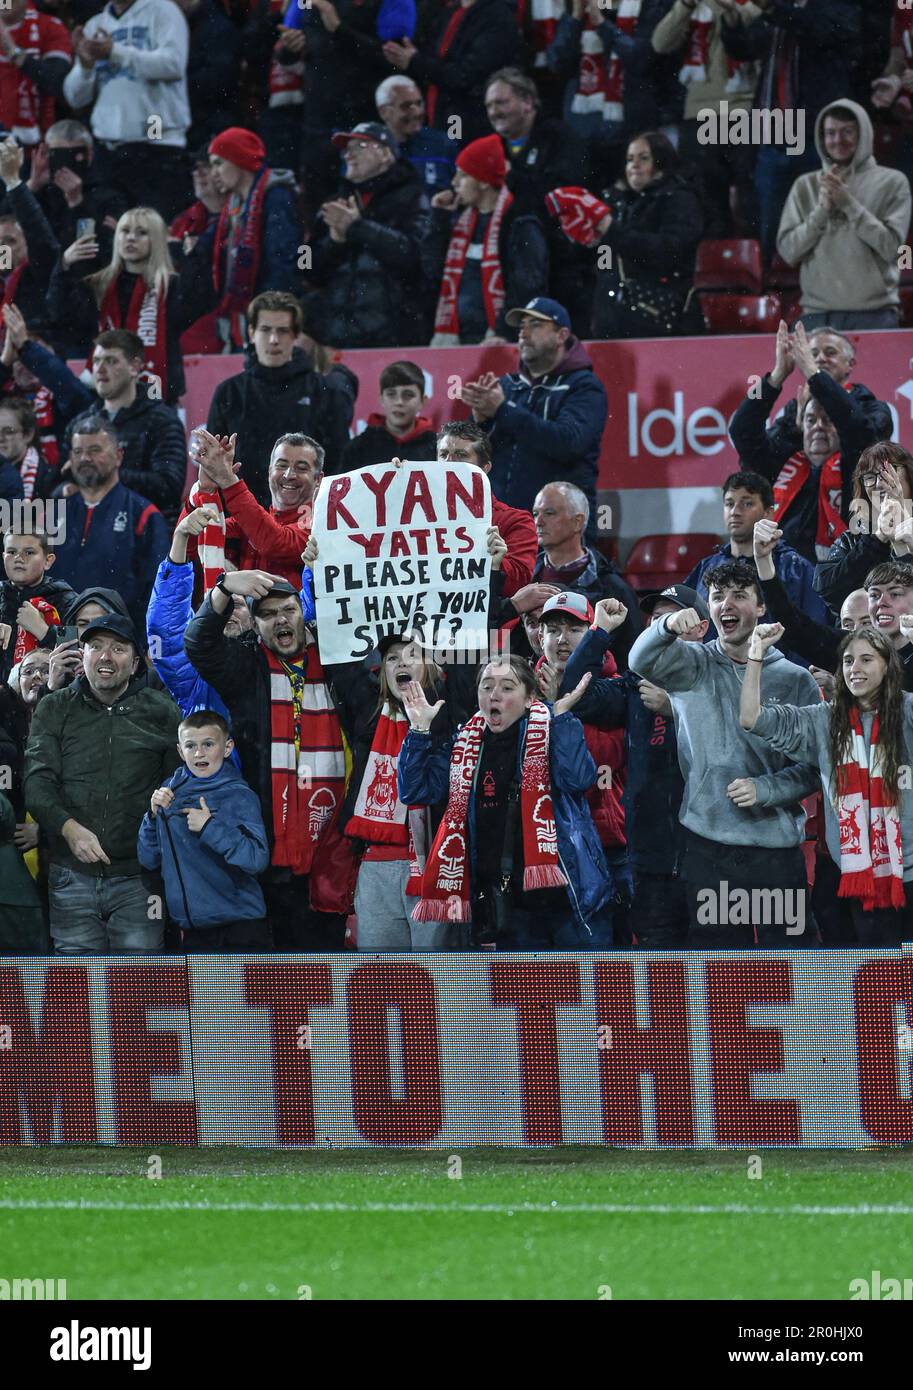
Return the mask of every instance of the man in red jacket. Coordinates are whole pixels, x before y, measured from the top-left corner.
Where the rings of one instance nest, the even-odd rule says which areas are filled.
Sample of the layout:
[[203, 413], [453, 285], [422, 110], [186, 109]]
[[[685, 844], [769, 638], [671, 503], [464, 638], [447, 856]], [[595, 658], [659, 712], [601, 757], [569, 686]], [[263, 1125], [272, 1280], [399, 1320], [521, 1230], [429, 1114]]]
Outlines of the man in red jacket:
[[[504, 577], [503, 595], [506, 599], [530, 583], [538, 549], [538, 541], [534, 522], [530, 513], [502, 504], [492, 493], [492, 522], [508, 548], [501, 567]], [[472, 420], [447, 422], [437, 434], [437, 462], [470, 462], [490, 473], [492, 462], [491, 446], [488, 435]]]
[[310, 534], [312, 501], [323, 475], [325, 451], [317, 441], [301, 433], [283, 434], [273, 445], [267, 477], [272, 506], [267, 510], [261, 506], [243, 480], [238, 479], [231, 443], [200, 429], [197, 433], [201, 485], [205, 491], [220, 491], [226, 518], [225, 542], [239, 541], [238, 565], [240, 570], [260, 569], [281, 577], [300, 590], [302, 569], [301, 555]]

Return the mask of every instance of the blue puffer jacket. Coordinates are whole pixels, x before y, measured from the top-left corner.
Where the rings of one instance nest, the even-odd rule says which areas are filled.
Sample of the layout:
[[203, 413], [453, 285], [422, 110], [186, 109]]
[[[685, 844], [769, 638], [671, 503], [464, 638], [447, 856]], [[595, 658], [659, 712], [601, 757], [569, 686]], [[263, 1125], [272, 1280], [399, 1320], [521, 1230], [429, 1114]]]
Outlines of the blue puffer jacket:
[[[193, 614], [194, 567], [191, 561], [178, 564], [166, 557], [159, 566], [148, 607], [146, 621], [148, 649], [158, 675], [184, 716], [203, 708], [219, 713], [231, 724], [230, 713], [215, 688], [203, 679], [192, 665], [184, 649], [184, 632]], [[311, 569], [305, 569], [301, 594], [305, 621], [314, 621], [316, 613], [313, 595], [313, 577]], [[231, 755], [232, 762], [240, 769], [239, 755], [236, 748]]]
[[483, 426], [490, 431], [493, 457], [490, 479], [493, 494], [508, 506], [531, 512], [535, 497], [544, 485], [559, 480], [576, 484], [588, 496], [591, 513], [586, 539], [597, 540], [596, 484], [600, 444], [608, 409], [606, 393], [582, 344], [572, 337], [567, 340], [565, 355], [552, 372], [534, 379], [523, 370], [501, 377], [500, 384], [506, 397], [492, 421]]
[[[167, 558], [159, 565], [147, 611], [146, 626], [149, 652], [159, 676], [184, 716], [203, 708], [219, 713], [230, 723], [230, 717], [224, 702], [212, 686], [207, 683], [192, 666], [184, 650], [183, 639], [185, 629], [193, 614], [192, 602], [194, 578], [194, 570], [192, 561], [179, 564]], [[237, 750], [230, 755], [236, 766], [240, 767]]]
[[[614, 892], [614, 884], [584, 795], [597, 780], [597, 769], [584, 740], [583, 728], [574, 715], [567, 713], [552, 718], [549, 745], [551, 788], [556, 823], [559, 863], [568, 881], [568, 894], [578, 926], [584, 935], [591, 934], [590, 919], [607, 904]], [[408, 732], [398, 759], [398, 794], [405, 805], [430, 805], [448, 797], [450, 761], [457, 734], [439, 742]], [[471, 874], [475, 869], [475, 796], [473, 787], [468, 817]], [[518, 778], [520, 773], [528, 720], [524, 718], [518, 725]]]
[[[255, 920], [266, 915], [262, 890], [254, 876], [265, 871], [269, 862], [269, 850], [259, 799], [234, 766], [227, 760], [215, 777], [197, 778], [183, 765], [166, 783], [175, 793], [172, 806], [153, 817], [148, 811], [140, 826], [137, 850], [140, 863], [148, 870], [162, 869], [169, 912], [182, 928], [199, 929], [241, 920]], [[199, 807], [202, 796], [212, 816], [200, 832], [190, 832], [184, 810]]]

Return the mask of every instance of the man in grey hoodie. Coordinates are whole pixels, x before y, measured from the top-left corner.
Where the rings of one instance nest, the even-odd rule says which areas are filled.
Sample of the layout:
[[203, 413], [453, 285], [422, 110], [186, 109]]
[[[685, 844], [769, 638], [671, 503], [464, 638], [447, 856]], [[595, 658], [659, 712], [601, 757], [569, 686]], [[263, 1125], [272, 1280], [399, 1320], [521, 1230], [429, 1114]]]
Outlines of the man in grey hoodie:
[[[805, 817], [799, 802], [820, 788], [816, 770], [792, 763], [739, 726], [739, 700], [750, 638], [766, 607], [754, 566], [741, 559], [717, 567], [709, 581], [709, 609], [719, 637], [710, 643], [677, 640], [702, 622], [697, 612], [686, 609], [669, 615], [640, 634], [630, 653], [630, 669], [666, 691], [671, 701], [685, 788], [679, 818], [686, 832], [682, 872], [690, 915], [689, 945], [703, 948], [798, 947], [812, 944], [813, 930], [805, 911], [807, 876], [801, 847]], [[764, 698], [800, 706], [818, 703], [821, 695], [811, 675], [772, 649], [765, 655]]]
[[854, 101], [841, 100], [822, 109], [815, 123], [815, 141], [822, 165], [821, 171], [803, 174], [793, 183], [780, 223], [776, 246], [783, 259], [800, 270], [802, 319], [806, 330], [825, 325], [843, 330], [896, 328], [899, 315], [900, 248], [905, 242], [911, 219], [911, 192], [909, 179], [901, 171], [878, 166], [873, 154], [873, 127], [867, 112]]

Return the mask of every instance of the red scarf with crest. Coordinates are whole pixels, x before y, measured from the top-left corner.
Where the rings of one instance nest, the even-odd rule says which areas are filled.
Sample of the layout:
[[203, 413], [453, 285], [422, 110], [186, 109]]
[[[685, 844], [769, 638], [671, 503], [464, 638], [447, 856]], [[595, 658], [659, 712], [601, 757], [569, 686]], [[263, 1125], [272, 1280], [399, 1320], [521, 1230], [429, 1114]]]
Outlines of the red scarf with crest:
[[308, 874], [318, 845], [342, 802], [346, 777], [345, 751], [338, 715], [325, 679], [316, 644], [308, 645], [302, 661], [289, 664], [264, 647], [270, 675], [272, 800], [274, 846], [271, 865], [290, 868], [294, 874]]
[[153, 287], [149, 287], [141, 276], [136, 275], [126, 315], [122, 315], [118, 290], [118, 277], [113, 277], [106, 290], [99, 308], [99, 333], [112, 329], [125, 329], [137, 334], [145, 345], [144, 377], [158, 378], [161, 399], [168, 399], [168, 368], [166, 315], [167, 293], [161, 294]]
[[[839, 451], [831, 455], [820, 468], [818, 483], [818, 514], [815, 544], [819, 561], [825, 558], [834, 540], [848, 528], [841, 515], [842, 493], [842, 477]], [[773, 486], [775, 505], [774, 518], [779, 525], [811, 473], [811, 465], [805, 454], [799, 450], [784, 464]]]
[[[572, 97], [571, 110], [580, 114], [600, 113], [605, 122], [621, 122], [624, 117], [624, 65], [616, 54], [607, 54], [599, 32], [601, 25], [595, 24], [587, 13], [581, 38], [581, 54], [576, 91]], [[611, 12], [615, 27], [622, 35], [634, 36], [640, 17], [643, 0], [621, 0], [616, 12]]]
[[[472, 917], [468, 815], [486, 722], [479, 711], [462, 728], [454, 744], [450, 764], [450, 784], [448, 804], [429, 853], [421, 887], [421, 901], [411, 915], [414, 921], [470, 921]], [[568, 884], [559, 866], [555, 817], [550, 784], [549, 743], [551, 712], [545, 703], [536, 699], [530, 707], [521, 763], [520, 808], [524, 867], [522, 887], [525, 891]]]

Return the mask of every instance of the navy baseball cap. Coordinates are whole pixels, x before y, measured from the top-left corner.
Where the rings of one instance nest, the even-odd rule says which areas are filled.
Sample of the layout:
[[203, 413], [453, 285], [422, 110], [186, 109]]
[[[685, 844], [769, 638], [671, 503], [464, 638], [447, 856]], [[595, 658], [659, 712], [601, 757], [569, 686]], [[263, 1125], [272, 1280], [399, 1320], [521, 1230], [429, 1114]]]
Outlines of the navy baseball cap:
[[87, 625], [80, 636], [79, 641], [84, 644], [92, 637], [101, 633], [109, 633], [128, 641], [139, 651], [139, 647], [134, 626], [130, 619], [118, 613], [111, 613], [95, 619]]
[[338, 149], [344, 150], [348, 143], [354, 139], [370, 140], [380, 144], [395, 154], [399, 154], [399, 147], [387, 127], [379, 122], [364, 122], [356, 125], [351, 131], [335, 133], [331, 138], [331, 143]]
[[517, 326], [526, 315], [544, 321], [553, 321], [560, 327], [571, 328], [571, 321], [567, 310], [555, 300], [544, 297], [537, 297], [530, 301], [522, 308], [511, 309], [505, 316], [507, 323], [512, 326]]
[[645, 594], [641, 599], [640, 608], [645, 614], [652, 614], [659, 601], [666, 600], [683, 609], [693, 608], [703, 620], [710, 621], [710, 611], [705, 601], [696, 590], [681, 584], [673, 584], [662, 590]]

